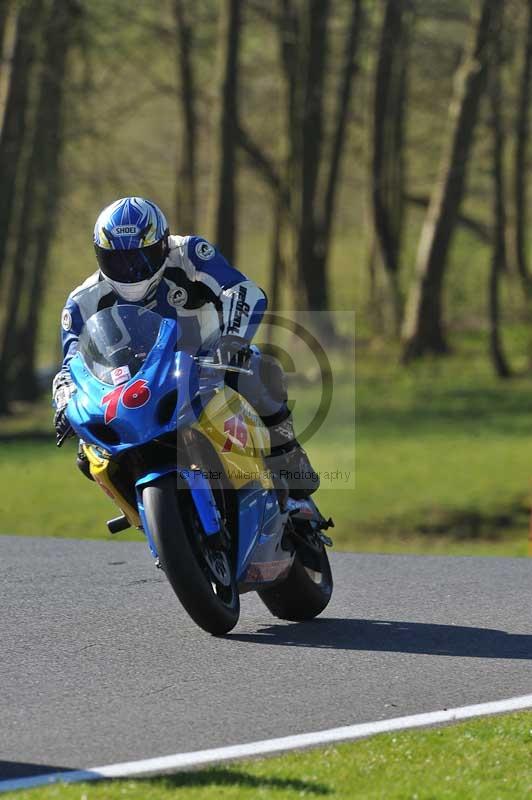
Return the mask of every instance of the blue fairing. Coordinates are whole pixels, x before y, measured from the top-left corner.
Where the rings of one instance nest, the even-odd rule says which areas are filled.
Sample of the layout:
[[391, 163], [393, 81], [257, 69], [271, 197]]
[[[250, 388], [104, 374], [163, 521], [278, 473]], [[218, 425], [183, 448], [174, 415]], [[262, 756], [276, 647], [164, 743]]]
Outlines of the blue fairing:
[[256, 482], [252, 482], [247, 486], [239, 491], [239, 530], [238, 569], [237, 580], [242, 583], [251, 561], [270, 563], [283, 556], [276, 555], [284, 520], [280, 513], [276, 493], [273, 489], [265, 489]]
[[[155, 326], [151, 343], [139, 353], [139, 361], [127, 380], [115, 387], [95, 375], [98, 353], [94, 348], [92, 368], [89, 350], [76, 354], [68, 366], [77, 389], [66, 409], [72, 426], [80, 438], [99, 447], [112, 457], [193, 424], [220, 384], [220, 373], [204, 371], [200, 383], [197, 365], [193, 357], [185, 352], [175, 352], [180, 336], [180, 327], [176, 320], [160, 318], [160, 327]], [[281, 577], [289, 568], [294, 556], [281, 544], [286, 515], [280, 512], [276, 492], [253, 480], [234, 492], [236, 517], [231, 517], [230, 537], [237, 542], [236, 563], [237, 579], [242, 592]], [[161, 447], [161, 462], [137, 479], [135, 486], [139, 514], [152, 554], [157, 557], [155, 542], [146, 520], [142, 499], [142, 488], [170, 474], [186, 483], [206, 537], [218, 534], [222, 527], [222, 521], [209, 480], [201, 471], [174, 463], [176, 451]], [[123, 349], [121, 340], [114, 341], [111, 336], [108, 348], [112, 357], [114, 344]], [[114, 376], [116, 368], [100, 373], [108, 382]], [[115, 316], [126, 315], [126, 311], [114, 310]]]
[[[180, 331], [178, 323], [174, 320], [162, 319], [158, 339], [141, 368], [131, 380], [121, 386], [115, 388], [97, 379], [87, 368], [79, 353], [70, 362], [71, 375], [78, 390], [69, 403], [68, 416], [72, 426], [81, 439], [98, 444], [113, 456], [125, 450], [141, 445], [194, 421], [195, 411], [190, 401], [198, 393], [198, 379], [194, 359], [185, 352], [174, 352]], [[114, 419], [106, 421], [104, 416], [110, 402], [103, 402], [113, 391], [122, 392], [130, 385], [139, 380], [144, 380], [149, 388], [149, 398], [143, 406], [131, 408], [125, 406], [121, 398], [118, 402], [117, 413]], [[160, 412], [163, 403], [170, 401], [177, 389], [176, 405], [171, 416], [161, 425]]]

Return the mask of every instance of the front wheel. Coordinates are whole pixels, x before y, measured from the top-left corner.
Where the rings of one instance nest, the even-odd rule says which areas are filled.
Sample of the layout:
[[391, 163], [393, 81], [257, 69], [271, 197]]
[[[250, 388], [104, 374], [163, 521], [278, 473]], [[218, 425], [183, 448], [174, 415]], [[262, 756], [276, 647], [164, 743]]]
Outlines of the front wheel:
[[332, 574], [327, 553], [323, 544], [315, 539], [307, 544], [300, 541], [297, 547], [294, 561], [286, 579], [270, 588], [263, 589], [258, 591], [260, 598], [273, 615], [281, 619], [292, 621], [306, 621], [315, 618], [326, 608], [332, 595], [333, 583]]
[[147, 523], [154, 540], [161, 565], [175, 593], [188, 614], [202, 628], [213, 635], [222, 635], [230, 631], [238, 622], [240, 607], [238, 590], [230, 560], [226, 552], [210, 548], [202, 530], [190, 493], [183, 481], [182, 490], [178, 492], [179, 477], [168, 474], [142, 490], [142, 499]]

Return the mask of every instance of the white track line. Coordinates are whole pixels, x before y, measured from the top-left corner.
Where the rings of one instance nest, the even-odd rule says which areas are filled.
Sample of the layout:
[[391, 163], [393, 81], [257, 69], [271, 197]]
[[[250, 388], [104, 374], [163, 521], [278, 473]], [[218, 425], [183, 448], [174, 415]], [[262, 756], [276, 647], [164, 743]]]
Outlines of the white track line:
[[0, 793], [58, 783], [70, 783], [106, 779], [158, 775], [195, 767], [238, 759], [261, 756], [309, 747], [362, 738], [382, 733], [422, 727], [500, 713], [532, 708], [532, 694], [479, 704], [335, 728], [327, 730], [193, 752], [96, 767], [86, 770], [58, 772], [24, 778], [0, 781]]

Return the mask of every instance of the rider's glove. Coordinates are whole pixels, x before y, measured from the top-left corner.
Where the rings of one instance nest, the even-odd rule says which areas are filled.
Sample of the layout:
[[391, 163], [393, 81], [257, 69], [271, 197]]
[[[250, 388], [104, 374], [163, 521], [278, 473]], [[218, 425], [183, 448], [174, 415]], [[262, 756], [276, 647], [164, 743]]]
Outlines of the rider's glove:
[[52, 388], [53, 398], [56, 407], [56, 411], [54, 417], [54, 424], [56, 431], [56, 444], [60, 447], [66, 439], [75, 434], [66, 415], [66, 407], [75, 389], [69, 374], [63, 370], [58, 373], [54, 379]]
[[56, 443], [59, 448], [66, 439], [74, 435], [75, 433], [66, 415], [66, 406], [64, 406], [55, 412], [54, 419], [54, 424], [56, 431]]
[[249, 361], [252, 354], [252, 351], [247, 340], [241, 337], [232, 335], [222, 336], [218, 343], [217, 348], [220, 361], [225, 364], [241, 368], [247, 368], [249, 365]]

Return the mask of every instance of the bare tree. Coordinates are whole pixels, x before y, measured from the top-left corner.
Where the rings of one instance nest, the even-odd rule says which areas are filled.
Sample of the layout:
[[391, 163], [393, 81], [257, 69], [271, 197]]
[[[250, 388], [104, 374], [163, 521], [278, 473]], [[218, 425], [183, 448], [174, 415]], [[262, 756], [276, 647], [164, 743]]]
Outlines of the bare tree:
[[345, 40], [341, 74], [338, 84], [332, 138], [325, 171], [325, 186], [322, 194], [323, 202], [317, 204], [318, 232], [317, 241], [314, 251], [313, 263], [309, 265], [307, 279], [312, 275], [316, 275], [325, 293], [325, 308], [328, 308], [328, 261], [330, 253], [333, 224], [342, 160], [347, 132], [347, 128], [354, 78], [358, 68], [357, 57], [363, 22], [362, 0], [353, 0], [351, 7], [351, 15]]
[[532, 292], [532, 282], [526, 258], [525, 234], [527, 214], [527, 194], [526, 190], [527, 172], [527, 155], [529, 131], [529, 107], [531, 95], [532, 67], [532, 0], [526, 0], [527, 17], [522, 68], [519, 85], [518, 103], [515, 134], [516, 145], [515, 150], [513, 178], [514, 184], [515, 219], [515, 254], [518, 272], [527, 298], [530, 299]]
[[450, 244], [457, 220], [464, 191], [468, 163], [480, 100], [486, 81], [488, 54], [491, 32], [500, 8], [500, 0], [482, 0], [473, 25], [472, 34], [462, 63], [456, 75], [454, 93], [449, 110], [450, 132], [449, 140], [441, 161], [439, 177], [436, 181], [421, 233], [418, 249], [414, 282], [409, 294], [403, 329], [404, 347], [402, 360], [407, 361], [427, 353], [444, 354], [448, 351], [442, 316], [442, 289]]
[[230, 262], [235, 259], [236, 241], [237, 189], [236, 185], [237, 163], [236, 153], [238, 144], [238, 98], [239, 54], [242, 20], [242, 0], [220, 0], [220, 39], [218, 85], [220, 109], [216, 138], [214, 175], [215, 179], [213, 201], [214, 237], [215, 241]]
[[[333, 110], [328, 133], [325, 129], [324, 79], [327, 69], [329, 50], [328, 29], [331, 9], [329, 3], [319, 0], [297, 3], [292, 0], [281, 0], [278, 25], [282, 71], [284, 80], [286, 140], [287, 144], [285, 162], [281, 170], [286, 209], [283, 219], [282, 254], [285, 265], [294, 265], [290, 271], [293, 286], [300, 304], [307, 309], [329, 311], [328, 263], [341, 165], [348, 127], [350, 103], [357, 66], [357, 57], [363, 20], [363, 3], [357, 0], [351, 4]], [[323, 332], [333, 335], [332, 323], [323, 316]]]
[[301, 5], [300, 29], [301, 33], [299, 60], [298, 93], [298, 114], [300, 121], [296, 132], [297, 144], [295, 170], [297, 179], [293, 205], [297, 222], [297, 276], [300, 289], [306, 297], [307, 307], [313, 310], [328, 309], [328, 288], [323, 274], [311, 272], [314, 263], [318, 229], [316, 210], [319, 170], [323, 144], [323, 92], [328, 48], [327, 27], [330, 8], [328, 0], [309, 0]]
[[40, 22], [43, 9], [43, 0], [28, 0], [20, 5], [16, 19], [15, 41], [2, 128], [0, 132], [0, 185], [2, 189], [0, 193], [0, 276], [4, 270], [7, 248], [9, 240], [9, 231], [14, 209], [13, 200], [17, 178], [17, 173], [24, 150], [26, 116], [28, 112], [30, 87], [36, 52], [40, 34]]
[[74, 24], [80, 11], [72, 0], [51, 0], [42, 33], [46, 43], [41, 66], [37, 80], [35, 111], [28, 135], [30, 139], [30, 152], [24, 176], [19, 185], [20, 200], [16, 202], [20, 208], [14, 238], [13, 256], [6, 307], [7, 311], [0, 348], [0, 373], [7, 377], [0, 396], [0, 405], [5, 406], [10, 398], [33, 400], [37, 392], [36, 370], [36, 347], [43, 292], [46, 277], [50, 244], [61, 191], [59, 160], [62, 143], [62, 119], [66, 55], [72, 42]]
[[0, 78], [3, 70], [3, 61], [5, 53], [5, 46], [6, 30], [10, 14], [12, 10], [12, 4], [7, 1], [9, 0], [4, 0], [4, 2], [0, 3]]
[[404, 149], [406, 98], [406, 81], [408, 50], [408, 34], [410, 11], [408, 2], [397, 3], [393, 0], [386, 0], [380, 38], [374, 87], [372, 142], [372, 202], [374, 227], [390, 291], [395, 328], [399, 330], [402, 314], [402, 304], [399, 283], [399, 274], [405, 188]]
[[501, 274], [507, 270], [505, 181], [504, 176], [504, 130], [502, 116], [502, 97], [501, 76], [502, 60], [501, 33], [502, 23], [493, 35], [493, 55], [490, 68], [489, 85], [490, 124], [492, 136], [493, 214], [492, 250], [489, 281], [489, 322], [490, 328], [489, 345], [490, 355], [496, 374], [503, 379], [511, 376], [511, 371], [504, 353], [500, 330], [500, 299], [499, 286]]
[[195, 81], [192, 57], [193, 47], [193, 28], [190, 15], [191, 9], [190, 0], [174, 0], [174, 14], [176, 27], [178, 50], [178, 77], [181, 95], [182, 122], [180, 142], [178, 148], [178, 172], [176, 186], [176, 212], [178, 224], [181, 230], [191, 232], [196, 231], [197, 205], [197, 140], [198, 136], [195, 100]]

